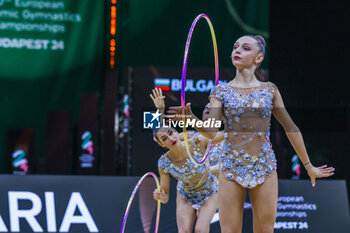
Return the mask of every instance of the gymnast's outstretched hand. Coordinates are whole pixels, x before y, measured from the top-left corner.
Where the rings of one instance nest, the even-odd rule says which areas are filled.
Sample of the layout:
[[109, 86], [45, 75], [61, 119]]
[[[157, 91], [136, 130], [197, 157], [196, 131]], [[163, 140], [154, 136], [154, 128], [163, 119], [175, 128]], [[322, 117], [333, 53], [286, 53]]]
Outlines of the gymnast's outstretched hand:
[[306, 169], [311, 180], [312, 186], [315, 186], [316, 184], [316, 178], [322, 178], [332, 176], [334, 173], [335, 168], [331, 167], [327, 167], [327, 165], [324, 165], [320, 167], [315, 167], [310, 163], [304, 167], [306, 168]]
[[154, 88], [152, 91], [152, 94], [150, 94], [150, 98], [151, 98], [153, 102], [155, 107], [159, 110], [164, 113], [165, 105], [165, 100], [164, 102], [165, 95], [164, 97], [161, 89]]
[[[182, 120], [182, 115], [183, 117], [182, 111], [182, 107], [180, 106], [172, 106], [171, 108], [170, 106], [167, 112], [167, 113], [173, 116], [171, 119], [174, 121]], [[185, 107], [185, 117], [188, 118], [195, 118], [195, 115], [192, 113], [191, 108], [191, 103], [187, 103]]]

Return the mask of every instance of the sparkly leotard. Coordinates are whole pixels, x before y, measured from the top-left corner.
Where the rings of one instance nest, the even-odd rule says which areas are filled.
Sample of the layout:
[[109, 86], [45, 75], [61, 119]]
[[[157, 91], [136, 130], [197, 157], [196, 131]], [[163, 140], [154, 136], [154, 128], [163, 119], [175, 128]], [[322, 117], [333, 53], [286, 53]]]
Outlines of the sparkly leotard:
[[272, 171], [277, 169], [275, 155], [269, 139], [270, 133], [270, 122], [273, 105], [273, 100], [276, 90], [276, 86], [270, 82], [262, 83], [257, 87], [251, 88], [241, 88], [233, 87], [227, 84], [220, 84], [212, 90], [210, 98], [216, 98], [223, 104], [223, 120], [226, 134], [222, 149], [222, 153], [220, 157], [220, 170], [228, 180], [234, 180], [246, 188], [252, 188], [264, 182], [267, 177]]
[[[173, 161], [171, 161], [168, 157], [166, 152], [158, 161], [158, 165], [164, 172], [169, 174], [178, 180], [177, 189], [181, 195], [194, 209], [198, 210], [202, 204], [218, 191], [218, 181], [216, 177], [210, 173], [209, 162], [198, 165], [194, 165], [191, 160], [187, 157], [184, 162], [180, 163]], [[193, 140], [189, 140], [190, 150], [194, 154], [194, 159], [200, 160], [203, 156], [199, 149], [201, 145]], [[201, 149], [204, 151], [205, 147]]]
[[[209, 157], [210, 166], [218, 165], [220, 156], [222, 153], [223, 142], [220, 142], [220, 143], [212, 145], [210, 150], [209, 152], [208, 159]], [[191, 130], [187, 132], [189, 138], [196, 137], [197, 137], [201, 134], [199, 132]]]
[[[210, 166], [214, 166], [218, 164], [219, 164], [220, 156], [221, 156], [223, 152], [222, 151], [224, 142], [223, 142], [216, 144], [212, 145], [212, 147], [209, 152], [209, 158]], [[212, 173], [218, 178], [219, 172]]]

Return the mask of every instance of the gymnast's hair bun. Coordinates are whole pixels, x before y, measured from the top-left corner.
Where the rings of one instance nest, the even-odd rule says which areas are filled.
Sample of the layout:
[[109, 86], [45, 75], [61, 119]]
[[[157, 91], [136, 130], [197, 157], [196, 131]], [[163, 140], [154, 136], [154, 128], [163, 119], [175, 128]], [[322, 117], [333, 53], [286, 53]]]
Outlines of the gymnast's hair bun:
[[257, 40], [265, 47], [266, 47], [266, 43], [263, 37], [259, 35], [255, 35], [256, 40]]

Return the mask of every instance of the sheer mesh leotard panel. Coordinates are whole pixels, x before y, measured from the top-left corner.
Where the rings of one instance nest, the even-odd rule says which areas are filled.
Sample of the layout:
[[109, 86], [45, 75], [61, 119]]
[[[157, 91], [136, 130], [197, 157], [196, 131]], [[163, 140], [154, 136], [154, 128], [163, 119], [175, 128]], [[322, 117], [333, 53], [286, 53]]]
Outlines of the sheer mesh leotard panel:
[[222, 103], [223, 109], [223, 121], [225, 128], [225, 137], [220, 158], [220, 170], [228, 180], [234, 180], [244, 187], [248, 188], [252, 188], [264, 182], [266, 178], [272, 171], [277, 169], [275, 155], [270, 142], [270, 122], [273, 106], [273, 100], [276, 90], [275, 85], [270, 82], [265, 83], [260, 83], [259, 87], [249, 88], [239, 88], [231, 86], [227, 84], [220, 84], [213, 89], [209, 98], [216, 98]]

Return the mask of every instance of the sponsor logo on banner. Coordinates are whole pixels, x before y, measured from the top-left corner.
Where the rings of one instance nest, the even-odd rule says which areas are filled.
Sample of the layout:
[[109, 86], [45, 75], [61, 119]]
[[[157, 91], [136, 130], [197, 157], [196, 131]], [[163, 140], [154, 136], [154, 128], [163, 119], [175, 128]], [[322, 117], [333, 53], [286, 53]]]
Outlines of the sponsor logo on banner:
[[25, 151], [21, 149], [16, 149], [12, 154], [12, 166], [16, 169], [20, 169], [18, 170], [13, 171], [13, 174], [19, 175], [23, 175], [27, 174], [28, 170], [28, 160], [26, 159], [26, 155]]
[[[33, 192], [25, 191], [8, 191], [9, 211], [9, 222], [7, 225], [2, 217], [0, 211], [0, 232], [21, 232], [21, 224], [29, 224], [33, 232], [44, 232], [43, 226], [47, 228], [45, 232], [69, 232], [72, 224], [81, 224], [86, 226], [88, 232], [100, 232], [80, 192], [72, 192], [67, 205], [63, 218], [56, 216], [55, 197], [54, 192], [44, 192], [44, 200], [40, 199], [39, 195]], [[36, 217], [43, 211], [45, 211], [46, 223], [41, 225]], [[24, 201], [31, 202], [31, 208], [21, 209], [19, 207], [19, 203]], [[62, 219], [63, 222], [57, 223], [57, 219]]]
[[[202, 79], [196, 80], [190, 79], [186, 79], [185, 91], [188, 92], [209, 92], [215, 85], [214, 81], [212, 80], [206, 80]], [[181, 79], [172, 78], [174, 79], [164, 78], [158, 78], [154, 79], [154, 84], [155, 88], [159, 88], [163, 90], [164, 91], [175, 91], [173, 92], [181, 91], [181, 87], [182, 81]], [[227, 83], [226, 79], [222, 81], [220, 79], [219, 83]]]
[[80, 163], [81, 161], [80, 167], [83, 168], [89, 168], [93, 167], [93, 162], [95, 158], [94, 158], [93, 154], [94, 150], [91, 132], [90, 131], [86, 131], [82, 134], [81, 138], [82, 142], [81, 146], [82, 150], [89, 152], [88, 153], [84, 153], [79, 157]]

